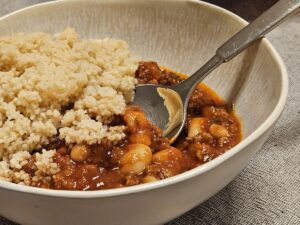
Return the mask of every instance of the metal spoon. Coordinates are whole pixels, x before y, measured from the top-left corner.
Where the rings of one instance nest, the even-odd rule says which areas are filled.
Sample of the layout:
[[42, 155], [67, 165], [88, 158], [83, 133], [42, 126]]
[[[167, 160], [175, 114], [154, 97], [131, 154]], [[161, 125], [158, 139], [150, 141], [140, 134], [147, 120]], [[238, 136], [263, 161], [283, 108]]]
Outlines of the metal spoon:
[[300, 0], [281, 0], [265, 12], [259, 17], [232, 37], [220, 47], [217, 50], [215, 55], [195, 73], [186, 80], [175, 86], [166, 86], [146, 84], [147, 85], [137, 85], [135, 93], [134, 104], [142, 108], [146, 114], [147, 118], [154, 124], [163, 130], [163, 135], [168, 138], [172, 142], [176, 139], [183, 128], [186, 120], [187, 108], [188, 102], [192, 92], [203, 79], [216, 68], [220, 65], [229, 61], [273, 29], [282, 22], [290, 15], [297, 11], [300, 7]]

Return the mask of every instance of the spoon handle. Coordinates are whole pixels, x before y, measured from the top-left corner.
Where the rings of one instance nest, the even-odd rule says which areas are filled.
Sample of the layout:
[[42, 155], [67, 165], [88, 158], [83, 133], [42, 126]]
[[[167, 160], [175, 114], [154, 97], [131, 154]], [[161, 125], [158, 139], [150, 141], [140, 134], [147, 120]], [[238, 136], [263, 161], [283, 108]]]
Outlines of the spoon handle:
[[[184, 102], [184, 100], [189, 98], [192, 92], [201, 81], [212, 71], [221, 64], [230, 60], [236, 56], [251, 45], [256, 41], [272, 30], [278, 25], [282, 22], [290, 15], [297, 11], [300, 7], [300, 0], [281, 0], [266, 11], [260, 16], [251, 23], [238, 32], [221, 46], [217, 50], [215, 55], [202, 67], [195, 73], [186, 80], [174, 87], [180, 95]], [[187, 104], [187, 100], [185, 103]]]
[[285, 20], [288, 16], [294, 13], [300, 6], [300, 0], [280, 0], [280, 1], [247, 26], [240, 31], [231, 38], [226, 42], [218, 49], [216, 54], [225, 62], [228, 61], [240, 53], [247, 48], [256, 41], [272, 30]]

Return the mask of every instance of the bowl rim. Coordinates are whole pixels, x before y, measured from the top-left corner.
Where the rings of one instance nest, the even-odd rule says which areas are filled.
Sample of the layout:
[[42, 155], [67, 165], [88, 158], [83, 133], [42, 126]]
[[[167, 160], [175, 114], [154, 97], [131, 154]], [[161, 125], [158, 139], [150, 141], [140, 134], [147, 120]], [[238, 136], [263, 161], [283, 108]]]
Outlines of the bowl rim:
[[[148, 191], [161, 188], [187, 180], [204, 173], [218, 166], [239, 152], [243, 150], [266, 132], [277, 121], [283, 110], [287, 99], [288, 89], [288, 76], [286, 68], [280, 56], [277, 51], [266, 38], [263, 38], [261, 42], [267, 49], [273, 57], [275, 61], [278, 65], [281, 72], [281, 90], [279, 99], [274, 109], [260, 126], [246, 138], [244, 139], [237, 145], [228, 151], [209, 162], [190, 170], [172, 177], [162, 180], [150, 183], [113, 189], [90, 191], [79, 191], [57, 190], [44, 189], [40, 188], [11, 183], [11, 182], [0, 180], [0, 189], [5, 189], [11, 191], [43, 196], [62, 198], [84, 199], [97, 198], [103, 198], [107, 197], [120, 196]], [[218, 13], [222, 13], [225, 15], [234, 19], [241, 24], [245, 26], [249, 23], [237, 15], [221, 7], [208, 3], [196, 0], [164, 0], [160, 1], [156, 0], [151, 0], [149, 1], [164, 2], [178, 2], [178, 1], [202, 5], [211, 9]], [[40, 7], [45, 7], [55, 5], [62, 5], [66, 3], [76, 3], [83, 2], [80, 0], [60, 0], [58, 1], [42, 3], [26, 7], [6, 15], [0, 18], [0, 21], [12, 16], [17, 16], [25, 12], [36, 9]], [[118, 3], [122, 2], [123, 4], [135, 2], [142, 2], [139, 0], [130, 0], [123, 2], [120, 0], [104, 0], [100, 1], [94, 0], [89, 0], [85, 2], [104, 3], [102, 2], [111, 3]]]

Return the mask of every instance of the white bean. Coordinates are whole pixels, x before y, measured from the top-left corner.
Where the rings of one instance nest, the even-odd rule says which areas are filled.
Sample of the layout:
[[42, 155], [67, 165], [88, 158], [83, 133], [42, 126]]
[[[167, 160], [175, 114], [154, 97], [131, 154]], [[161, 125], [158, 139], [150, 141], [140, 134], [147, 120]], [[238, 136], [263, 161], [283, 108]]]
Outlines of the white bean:
[[143, 144], [148, 146], [151, 145], [151, 137], [148, 135], [144, 133], [138, 133], [130, 135], [129, 139], [130, 143], [135, 144]]
[[147, 166], [151, 163], [152, 157], [152, 152], [150, 148], [146, 145], [142, 144], [132, 144], [127, 146], [129, 150], [121, 159], [120, 162], [120, 172], [124, 174], [138, 174], [144, 171]]
[[72, 160], [74, 160], [76, 162], [82, 162], [86, 160], [89, 156], [91, 151], [89, 146], [88, 146], [84, 144], [78, 144], [74, 146], [71, 150], [70, 156]]
[[212, 124], [209, 129], [209, 132], [216, 138], [228, 137], [229, 136], [229, 132], [226, 128], [221, 125], [216, 124]]
[[134, 129], [137, 127], [144, 127], [148, 125], [148, 123], [147, 118], [146, 118], [144, 113], [140, 111], [133, 107], [132, 108], [128, 107], [130, 108], [126, 109], [124, 116], [124, 119], [128, 128], [130, 129]]
[[188, 130], [188, 137], [191, 138], [199, 134], [200, 133], [206, 132], [205, 131], [205, 127], [206, 119], [202, 117], [195, 117], [197, 118], [192, 118], [189, 125]]
[[170, 147], [170, 148], [162, 150], [154, 154], [152, 159], [154, 163], [155, 162], [161, 162], [159, 163], [165, 162], [177, 160], [181, 158], [182, 158], [182, 152], [176, 148]]
[[157, 178], [153, 177], [155, 176], [148, 175], [144, 177], [143, 180], [144, 183], [148, 183], [152, 182], [157, 181]]

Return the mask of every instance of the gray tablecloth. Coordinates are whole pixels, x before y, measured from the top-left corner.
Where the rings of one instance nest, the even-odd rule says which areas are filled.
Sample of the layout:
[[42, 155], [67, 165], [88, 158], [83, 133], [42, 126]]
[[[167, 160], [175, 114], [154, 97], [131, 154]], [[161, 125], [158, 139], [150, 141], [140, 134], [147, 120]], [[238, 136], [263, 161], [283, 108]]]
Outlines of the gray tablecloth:
[[[204, 203], [182, 216], [167, 224], [168, 225], [235, 225], [256, 224], [271, 225], [275, 224], [282, 225], [300, 225], [300, 14], [298, 14], [268, 35], [268, 38], [277, 49], [285, 62], [289, 73], [290, 81], [290, 90], [287, 105], [281, 118], [272, 134], [261, 150], [255, 155], [248, 165], [239, 176], [234, 179], [228, 186]], [[10, 12], [28, 5], [44, 1], [41, 0], [0, 0], [0, 16], [4, 15]], [[14, 224], [0, 217], [0, 225], [12, 225]]]

